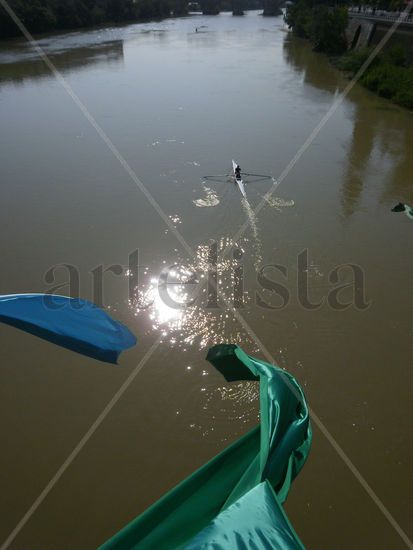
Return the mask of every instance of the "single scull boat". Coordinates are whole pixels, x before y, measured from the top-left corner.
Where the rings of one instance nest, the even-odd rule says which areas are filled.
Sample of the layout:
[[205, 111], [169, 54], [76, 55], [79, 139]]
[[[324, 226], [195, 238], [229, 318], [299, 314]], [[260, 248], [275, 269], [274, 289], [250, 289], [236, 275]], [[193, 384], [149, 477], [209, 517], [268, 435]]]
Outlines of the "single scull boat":
[[[232, 159], [232, 164], [233, 172], [229, 174], [221, 175], [217, 175], [203, 176], [203, 180], [216, 181], [222, 183], [221, 178], [225, 178], [226, 181], [235, 181], [243, 197], [247, 198], [245, 190], [244, 184], [238, 164]], [[243, 176], [249, 177], [253, 177], [256, 179], [252, 180], [248, 179], [245, 183], [258, 182], [267, 179], [271, 179], [271, 176], [259, 174], [248, 174], [244, 172]]]
[[236, 169], [238, 165], [233, 159], [232, 161], [234, 176], [234, 178], [244, 198], [248, 197], [246, 195], [246, 194], [242, 178], [236, 174]]

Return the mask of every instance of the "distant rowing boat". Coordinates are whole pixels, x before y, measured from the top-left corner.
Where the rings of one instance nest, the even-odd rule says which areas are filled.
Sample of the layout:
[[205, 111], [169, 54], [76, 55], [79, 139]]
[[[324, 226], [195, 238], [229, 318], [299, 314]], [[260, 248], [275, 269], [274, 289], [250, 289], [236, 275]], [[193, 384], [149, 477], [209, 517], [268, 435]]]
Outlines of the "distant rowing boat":
[[246, 194], [242, 178], [241, 176], [237, 176], [236, 171], [236, 169], [238, 165], [233, 159], [232, 161], [234, 176], [234, 178], [244, 198], [248, 197], [246, 195]]

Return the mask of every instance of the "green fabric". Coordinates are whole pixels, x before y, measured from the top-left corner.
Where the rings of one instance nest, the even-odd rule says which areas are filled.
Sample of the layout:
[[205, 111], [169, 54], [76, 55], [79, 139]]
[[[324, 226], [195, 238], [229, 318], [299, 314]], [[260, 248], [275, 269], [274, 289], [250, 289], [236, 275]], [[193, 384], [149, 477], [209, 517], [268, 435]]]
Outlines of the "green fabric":
[[186, 546], [184, 550], [237, 550], [241, 549], [256, 550], [303, 550], [304, 548], [292, 528], [274, 491], [268, 481], [264, 481], [252, 489], [237, 501], [218, 515], [213, 521]]
[[[273, 488], [278, 507], [286, 498], [292, 481], [303, 466], [308, 454], [311, 443], [311, 431], [307, 406], [301, 388], [291, 375], [279, 368], [247, 355], [242, 349], [234, 345], [221, 344], [210, 349], [207, 358], [224, 376], [228, 381], [251, 379], [260, 381], [260, 425], [239, 439], [183, 481], [101, 546], [100, 550], [154, 549], [159, 550], [176, 550], [184, 548], [221, 513], [256, 487], [266, 480]], [[279, 548], [298, 548], [300, 544], [294, 535], [296, 546], [285, 546]]]

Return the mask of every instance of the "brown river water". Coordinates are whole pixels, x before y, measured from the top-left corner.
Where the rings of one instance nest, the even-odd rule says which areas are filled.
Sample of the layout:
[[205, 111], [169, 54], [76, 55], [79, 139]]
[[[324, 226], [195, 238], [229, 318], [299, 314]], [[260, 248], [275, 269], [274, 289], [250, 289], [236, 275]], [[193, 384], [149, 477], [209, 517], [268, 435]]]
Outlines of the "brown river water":
[[[69, 94], [22, 40], [0, 44], [0, 161], [1, 293], [56, 291], [98, 301], [137, 335], [139, 344], [121, 357], [119, 366], [107, 365], [59, 348], [4, 325], [0, 326], [1, 545], [157, 338], [161, 342], [127, 390], [11, 544], [13, 550], [94, 549], [174, 485], [254, 425], [258, 414], [257, 388], [253, 383], [227, 384], [204, 359], [209, 346], [219, 342], [237, 342], [247, 351], [264, 358], [263, 346], [277, 363], [298, 377], [313, 410], [407, 536], [413, 538], [411, 465], [412, 339], [413, 221], [390, 210], [398, 201], [413, 203], [413, 115], [355, 86], [256, 215], [254, 211], [274, 183], [268, 179], [246, 182], [247, 202], [232, 182], [204, 180], [203, 175], [228, 173], [234, 157], [245, 171], [279, 178], [346, 85], [346, 79], [306, 43], [291, 37], [280, 18], [263, 18], [253, 11], [245, 17], [195, 17], [41, 37], [38, 42], [156, 202], [154, 207]], [[406, 544], [316, 424], [309, 461], [293, 485], [285, 508], [291, 521], [307, 549], [403, 549]], [[218, 255], [216, 275], [220, 297], [207, 300], [206, 271], [216, 245]], [[264, 288], [265, 280], [256, 273], [264, 267], [264, 277], [278, 283], [277, 292]], [[159, 275], [171, 266], [168, 283], [158, 289]], [[230, 309], [234, 302], [243, 321]]]

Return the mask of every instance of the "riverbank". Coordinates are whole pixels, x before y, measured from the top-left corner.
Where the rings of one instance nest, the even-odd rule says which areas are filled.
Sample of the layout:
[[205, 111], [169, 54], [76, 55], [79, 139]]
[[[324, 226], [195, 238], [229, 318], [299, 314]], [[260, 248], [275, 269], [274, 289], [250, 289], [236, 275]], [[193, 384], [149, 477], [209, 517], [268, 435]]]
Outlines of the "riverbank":
[[[289, 6], [285, 15], [285, 21], [295, 34], [310, 41], [315, 51], [326, 53], [335, 66], [346, 73], [350, 78], [354, 77], [372, 52], [372, 48], [348, 51], [346, 32], [348, 21], [347, 9], [342, 7], [330, 8], [324, 5], [310, 6], [306, 0], [302, 0], [296, 4]], [[359, 80], [360, 84], [380, 96], [408, 109], [413, 109], [413, 66], [406, 45], [401, 44], [394, 44], [377, 56]]]
[[[393, 102], [408, 109], [413, 109], [413, 67], [409, 64], [406, 53], [402, 46], [394, 46], [377, 57], [361, 77], [359, 81], [364, 87]], [[356, 74], [368, 58], [372, 51], [371, 47], [361, 50], [348, 52], [337, 60], [335, 64], [338, 68], [346, 72], [351, 78]]]
[[[143, 22], [152, 19], [162, 19], [167, 17], [185, 15], [187, 11], [187, 4], [179, 0], [93, 0], [86, 3], [81, 1], [65, 2], [61, 0], [48, 0], [41, 2], [29, 0], [21, 0], [17, 2], [10, 2], [10, 6], [17, 16], [25, 25], [32, 34], [91, 28], [110, 23], [114, 24]], [[0, 40], [12, 38], [21, 35], [20, 31], [8, 13], [0, 6]]]

